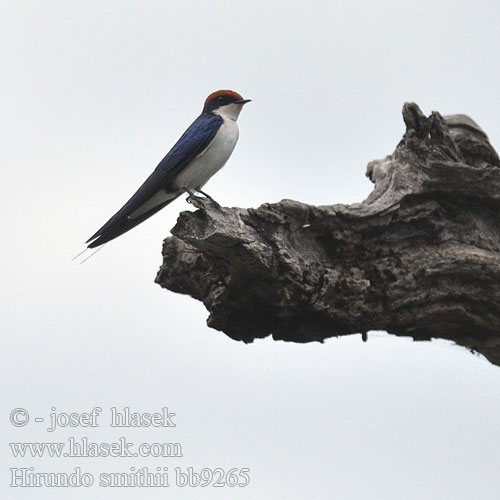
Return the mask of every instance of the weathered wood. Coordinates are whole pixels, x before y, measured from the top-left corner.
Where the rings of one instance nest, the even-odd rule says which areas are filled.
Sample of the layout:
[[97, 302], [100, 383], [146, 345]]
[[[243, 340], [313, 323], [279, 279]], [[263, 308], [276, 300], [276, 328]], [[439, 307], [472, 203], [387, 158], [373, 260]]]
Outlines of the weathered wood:
[[328, 337], [379, 330], [420, 340], [435, 338], [448, 339], [483, 354], [493, 363], [500, 364], [500, 161], [486, 135], [474, 121], [465, 115], [442, 116], [434, 111], [427, 119], [415, 103], [406, 103], [402, 109], [407, 131], [391, 156], [368, 163], [367, 175], [376, 186], [365, 202], [348, 205], [312, 206], [289, 200], [263, 205], [256, 209], [218, 208], [208, 202], [197, 202], [200, 210], [181, 213], [171, 236], [164, 241], [163, 262], [155, 281], [171, 291], [187, 294], [203, 302], [210, 313], [207, 324], [235, 339], [248, 342], [271, 334], [276, 339], [298, 342], [321, 341]]

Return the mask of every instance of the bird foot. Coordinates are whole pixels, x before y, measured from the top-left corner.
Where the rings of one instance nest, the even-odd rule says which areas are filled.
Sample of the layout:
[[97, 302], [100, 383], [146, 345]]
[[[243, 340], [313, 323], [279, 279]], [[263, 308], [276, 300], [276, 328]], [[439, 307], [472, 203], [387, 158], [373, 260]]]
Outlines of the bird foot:
[[214, 206], [218, 210], [222, 210], [221, 206], [211, 197], [207, 194], [200, 190], [196, 190], [203, 195], [203, 197], [195, 195], [191, 190], [185, 189], [188, 194], [187, 201], [191, 204], [197, 208], [202, 209], [206, 211], [207, 209], [206, 204], [208, 202]]
[[202, 194], [205, 198], [206, 199], [210, 200], [210, 201], [218, 210], [222, 210], [221, 206], [219, 205], [217, 201], [214, 200], [211, 196], [204, 192], [200, 190], [197, 191]]

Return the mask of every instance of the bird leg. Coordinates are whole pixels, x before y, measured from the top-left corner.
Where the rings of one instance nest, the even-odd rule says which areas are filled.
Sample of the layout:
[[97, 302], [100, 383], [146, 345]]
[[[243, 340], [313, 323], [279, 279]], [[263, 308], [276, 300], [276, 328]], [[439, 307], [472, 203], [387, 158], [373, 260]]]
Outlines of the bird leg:
[[191, 203], [191, 201], [202, 201], [202, 198], [198, 196], [195, 195], [190, 189], [186, 188], [184, 188], [184, 191], [189, 195], [187, 199], [188, 202]]
[[215, 200], [205, 193], [198, 189], [195, 190], [205, 196], [201, 197], [194, 194], [193, 191], [185, 187], [184, 190], [189, 195], [187, 199], [188, 202], [194, 205], [198, 208], [206, 209], [205, 204], [208, 199], [215, 207], [220, 210], [221, 208], [219, 204]]
[[209, 195], [200, 189], [195, 190], [199, 193], [200, 193], [205, 196], [205, 198], [209, 199], [216, 207], [216, 208], [221, 209], [221, 207], [218, 203], [217, 201], [216, 201]]

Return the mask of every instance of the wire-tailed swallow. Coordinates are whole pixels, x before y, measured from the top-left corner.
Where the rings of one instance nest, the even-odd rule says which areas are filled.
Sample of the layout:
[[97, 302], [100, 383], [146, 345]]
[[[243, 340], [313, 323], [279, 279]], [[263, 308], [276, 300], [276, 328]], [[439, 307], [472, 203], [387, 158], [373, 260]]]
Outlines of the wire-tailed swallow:
[[209, 198], [201, 189], [212, 176], [225, 165], [235, 147], [239, 134], [237, 120], [243, 106], [249, 101], [236, 92], [228, 90], [220, 90], [209, 95], [205, 102], [203, 110], [137, 191], [116, 214], [111, 217], [87, 242], [89, 248], [97, 247], [125, 233], [157, 212], [185, 192], [195, 199], [194, 191], [200, 193]]

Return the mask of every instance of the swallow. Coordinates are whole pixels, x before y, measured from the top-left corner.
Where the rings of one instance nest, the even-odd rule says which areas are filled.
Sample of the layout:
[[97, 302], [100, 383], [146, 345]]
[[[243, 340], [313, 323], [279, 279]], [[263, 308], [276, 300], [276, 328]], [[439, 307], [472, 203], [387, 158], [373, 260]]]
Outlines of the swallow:
[[215, 203], [202, 189], [209, 179], [224, 166], [235, 148], [239, 135], [237, 120], [243, 107], [251, 99], [244, 99], [239, 93], [229, 90], [219, 90], [209, 95], [205, 101], [202, 112], [188, 128], [147, 179], [117, 213], [110, 218], [101, 228], [86, 241], [87, 249], [101, 246], [130, 230], [156, 213], [184, 193], [188, 194], [191, 199], [200, 198], [194, 193], [200, 193]]

